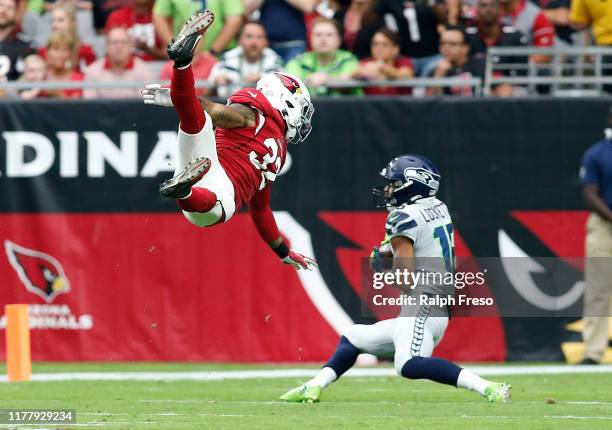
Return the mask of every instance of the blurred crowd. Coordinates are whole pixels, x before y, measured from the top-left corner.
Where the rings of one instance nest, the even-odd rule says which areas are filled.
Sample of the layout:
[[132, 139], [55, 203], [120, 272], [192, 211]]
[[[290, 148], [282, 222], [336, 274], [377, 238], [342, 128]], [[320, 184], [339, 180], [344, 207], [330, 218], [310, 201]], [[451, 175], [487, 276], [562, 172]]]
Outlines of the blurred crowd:
[[[204, 2], [197, 0], [0, 0], [0, 80], [33, 82], [48, 81], [127, 82], [141, 81], [152, 82], [170, 78], [172, 65], [167, 59], [164, 47], [188, 18], [203, 7], [213, 11], [217, 18], [200, 45], [193, 65], [196, 78], [215, 82], [215, 88], [208, 93], [224, 97], [244, 83], [254, 83], [266, 72], [284, 70], [302, 77], [316, 95], [358, 94], [393, 95], [411, 95], [411, 88], [392, 86], [345, 86], [343, 81], [389, 81], [410, 78], [485, 78], [485, 60], [488, 47], [551, 47], [557, 45], [612, 45], [612, 9], [603, 0], [424, 0], [417, 2], [398, 0], [208, 0]], [[30, 89], [4, 93], [5, 97], [28, 99], [37, 98], [138, 98], [137, 88], [67, 89], [59, 90]], [[427, 88], [427, 93], [468, 96], [474, 91], [469, 85]], [[513, 88], [508, 85], [496, 85], [493, 93], [500, 96], [513, 95]], [[546, 55], [534, 55], [528, 59], [535, 64], [551, 61]], [[499, 62], [528, 61], [522, 57], [494, 59]], [[509, 68], [505, 74], [519, 73]]]

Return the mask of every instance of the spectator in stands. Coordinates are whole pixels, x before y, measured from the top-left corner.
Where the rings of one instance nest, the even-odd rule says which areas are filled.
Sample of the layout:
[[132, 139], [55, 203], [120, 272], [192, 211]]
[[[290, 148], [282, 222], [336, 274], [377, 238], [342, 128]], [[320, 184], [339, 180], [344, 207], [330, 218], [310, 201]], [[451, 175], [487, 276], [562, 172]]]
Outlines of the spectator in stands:
[[[43, 58], [36, 54], [32, 54], [24, 59], [24, 70], [19, 79], [20, 82], [40, 82], [45, 81], [46, 73], [46, 64]], [[46, 96], [43, 90], [39, 88], [32, 88], [19, 91], [19, 98], [26, 100], [43, 97]]]
[[575, 44], [572, 37], [575, 32], [575, 30], [571, 27], [569, 18], [570, 12], [570, 5], [573, 0], [533, 0], [543, 11], [546, 16], [554, 26], [557, 39], [556, 38], [557, 43], [571, 45]]
[[340, 23], [344, 31], [343, 36], [343, 48], [349, 50], [359, 58], [364, 58], [370, 56], [370, 44], [376, 30], [384, 27], [384, 20], [376, 13], [374, 0], [352, 0], [347, 8], [341, 9], [334, 15], [334, 19]]
[[401, 39], [401, 54], [409, 57], [413, 62], [417, 76], [429, 76], [440, 58], [439, 51], [439, 37], [438, 26], [446, 21], [446, 12], [444, 4], [438, 3], [431, 5], [424, 3], [405, 2], [397, 0], [377, 0], [377, 14], [384, 17], [388, 27], [399, 32]]
[[471, 26], [474, 24], [475, 17], [474, 8], [464, 4], [463, 0], [445, 0], [444, 5], [446, 12], [446, 16], [445, 25], [466, 27]]
[[[79, 71], [74, 70], [72, 58], [76, 43], [73, 37], [67, 33], [53, 32], [49, 38], [46, 49], [46, 58], [47, 68], [46, 81], [83, 81], [83, 76]], [[57, 98], [80, 98], [82, 94], [82, 89], [67, 88], [65, 89], [45, 91], [45, 96]]]
[[307, 34], [305, 20], [305, 14], [309, 14], [313, 12], [318, 0], [245, 0], [247, 5], [246, 9], [248, 13], [260, 9], [260, 20], [266, 29], [267, 34], [270, 42], [270, 47], [282, 58], [285, 63], [306, 51]]
[[[128, 32], [124, 27], [115, 27], [108, 32], [107, 37], [105, 58], [99, 59], [87, 68], [85, 72], [85, 79], [90, 82], [110, 83], [124, 81], [151, 81], [153, 77], [149, 70], [146, 62], [139, 58], [132, 55], [133, 45]], [[84, 97], [94, 99], [136, 98], [140, 96], [140, 88], [105, 88], [103, 89], [88, 89], [84, 91]]]
[[[90, 45], [81, 42], [77, 34], [76, 17], [74, 7], [66, 3], [61, 3], [56, 6], [51, 13], [51, 26], [52, 32], [63, 33], [68, 35], [75, 43], [71, 57], [71, 63], [68, 67], [79, 70], [92, 63], [96, 60], [96, 55], [93, 49]], [[47, 54], [47, 47], [41, 47], [38, 54], [45, 58]]]
[[108, 18], [112, 12], [128, 4], [130, 0], [93, 0], [93, 21], [94, 27], [97, 33], [101, 34], [104, 32]]
[[[440, 47], [440, 52], [443, 58], [438, 62], [435, 70], [431, 76], [435, 78], [462, 78], [466, 79], [479, 78], [484, 82], [485, 76], [485, 62], [483, 58], [469, 57], [469, 45], [467, 41], [467, 37], [463, 29], [458, 26], [448, 26], [441, 32]], [[474, 85], [455, 85], [450, 87], [433, 87], [428, 90], [430, 95], [474, 96]], [[512, 94], [512, 87], [508, 85], [498, 85], [494, 91], [494, 95], [504, 96], [508, 96]]]
[[[502, 22], [507, 25], [511, 25], [515, 27], [527, 37], [529, 45], [537, 47], [553, 47], [555, 40], [555, 32], [554, 27], [550, 21], [538, 6], [528, 0], [500, 0], [502, 12]], [[549, 62], [549, 57], [541, 55], [534, 55], [529, 58], [536, 63], [545, 63]]]
[[43, 7], [44, 10], [51, 11], [58, 7], [62, 7], [68, 4], [77, 9], [82, 10], [90, 10], [93, 8], [93, 4], [91, 0], [62, 0], [58, 1], [54, 0], [44, 0]]
[[312, 51], [303, 54], [290, 61], [286, 66], [286, 71], [292, 73], [305, 80], [306, 84], [311, 88], [311, 94], [320, 95], [340, 94], [344, 93], [353, 94], [362, 94], [361, 89], [333, 89], [333, 81], [337, 82], [350, 79], [358, 67], [358, 60], [352, 53], [340, 49], [341, 43], [341, 30], [337, 21], [320, 17], [312, 25], [311, 41]]
[[573, 27], [578, 30], [583, 30], [592, 26], [592, 30], [596, 45], [607, 46], [612, 46], [612, 8], [609, 1], [593, 0], [573, 0], [571, 4], [570, 22]]
[[183, 24], [204, 4], [206, 9], [213, 11], [215, 15], [215, 21], [207, 31], [205, 41], [201, 44], [202, 49], [216, 56], [220, 55], [227, 49], [235, 46], [234, 40], [242, 25], [242, 18], [245, 9], [242, 0], [210, 0], [201, 3], [190, 0], [155, 0], [153, 12], [153, 21], [158, 35], [162, 41], [163, 47], [167, 45]]
[[[216, 58], [207, 52], [198, 49], [191, 64], [195, 80], [208, 80], [210, 77], [211, 71], [218, 62]], [[160, 73], [160, 79], [165, 80], [170, 80], [173, 74], [172, 69], [174, 65], [174, 61], [167, 61], [164, 65]], [[206, 89], [197, 89], [197, 95], [206, 95], [207, 93]]]
[[4, 76], [9, 80], [14, 80], [18, 78], [22, 71], [22, 62], [24, 58], [34, 52], [30, 40], [18, 32], [16, 19], [17, 7], [15, 0], [0, 0], [0, 76]]
[[[470, 55], [476, 58], [485, 59], [489, 47], [517, 47], [526, 46], [527, 42], [526, 36], [519, 32], [515, 27], [502, 24], [500, 20], [501, 16], [501, 10], [499, 0], [478, 0], [475, 19], [474, 26], [465, 28], [468, 42], [470, 49]], [[492, 62], [513, 65], [526, 64], [528, 59], [516, 56], [498, 57], [492, 57]], [[513, 76], [519, 74], [521, 69], [515, 70], [508, 70], [505, 74]]]
[[[354, 76], [359, 79], [372, 80], [390, 80], [405, 79], [414, 77], [414, 71], [412, 63], [409, 58], [400, 56], [400, 39], [398, 34], [386, 28], [377, 31], [372, 38], [371, 47], [372, 56], [361, 61], [357, 70]], [[366, 87], [364, 91], [366, 95], [407, 95], [411, 94], [411, 88], [391, 87]]]
[[153, 0], [132, 0], [130, 4], [116, 10], [111, 13], [106, 22], [106, 32], [115, 27], [122, 27], [127, 28], [134, 43], [134, 54], [145, 61], [160, 60], [167, 58], [164, 47], [160, 39], [156, 35], [152, 19]]
[[[584, 293], [583, 312], [585, 326], [582, 334], [585, 347], [585, 353], [581, 364], [590, 365], [595, 365], [601, 362], [608, 344], [609, 334], [608, 313], [612, 307], [612, 265], [610, 261], [612, 254], [612, 129], [608, 128], [605, 132], [606, 138], [592, 146], [585, 152], [580, 169], [580, 178], [583, 186], [582, 193], [587, 207], [591, 212], [587, 222], [586, 233], [585, 289]], [[609, 114], [608, 124], [612, 128], [612, 108]]]
[[242, 87], [241, 82], [252, 86], [260, 79], [263, 74], [282, 70], [282, 60], [273, 50], [269, 48], [265, 28], [260, 22], [247, 22], [240, 33], [239, 46], [225, 53], [221, 58], [221, 62], [217, 63], [211, 72], [210, 78], [218, 87], [217, 92], [219, 96], [226, 97], [237, 89]]

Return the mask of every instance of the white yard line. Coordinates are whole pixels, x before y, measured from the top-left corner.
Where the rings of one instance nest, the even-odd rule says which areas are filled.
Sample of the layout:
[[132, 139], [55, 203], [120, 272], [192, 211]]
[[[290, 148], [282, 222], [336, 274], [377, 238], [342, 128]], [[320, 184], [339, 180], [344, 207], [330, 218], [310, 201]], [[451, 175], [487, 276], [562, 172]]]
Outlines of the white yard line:
[[563, 416], [544, 416], [544, 418], [557, 419], [563, 419], [582, 420], [612, 420], [612, 416], [581, 416], [565, 415]]
[[[211, 371], [175, 372], [88, 372], [48, 373], [32, 374], [32, 381], [46, 382], [59, 381], [122, 381], [126, 380], [141, 381], [178, 381], [183, 380], [206, 381], [287, 378], [308, 378], [314, 376], [319, 369], [279, 369]], [[585, 366], [573, 365], [516, 366], [510, 365], [502, 365], [500, 366], [466, 366], [471, 370], [482, 376], [517, 375], [530, 375], [587, 374], [612, 373], [612, 365]], [[343, 377], [382, 377], [397, 376], [394, 368], [383, 367], [385, 368], [354, 368], [347, 372]], [[7, 376], [0, 376], [0, 382], [7, 382]]]
[[[565, 415], [560, 416], [552, 416], [532, 417], [528, 419], [538, 419], [542, 418], [547, 419], [558, 419], [581, 420], [612, 420], [612, 417], [608, 416], [583, 416]], [[527, 419], [523, 416], [508, 416], [490, 415], [492, 416], [484, 415], [462, 415], [461, 418], [474, 419], [482, 420], [483, 419], [499, 419], [520, 420]]]

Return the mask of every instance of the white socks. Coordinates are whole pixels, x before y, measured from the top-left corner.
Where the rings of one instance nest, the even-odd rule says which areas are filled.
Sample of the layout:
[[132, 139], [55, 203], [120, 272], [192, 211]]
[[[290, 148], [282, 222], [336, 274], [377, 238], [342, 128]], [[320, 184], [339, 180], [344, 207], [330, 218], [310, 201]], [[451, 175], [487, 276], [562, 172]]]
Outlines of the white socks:
[[457, 387], [468, 389], [479, 393], [483, 396], [487, 386], [491, 383], [472, 372], [466, 369], [462, 369], [458, 377], [457, 383]]
[[334, 370], [329, 367], [323, 367], [316, 376], [305, 384], [309, 386], [313, 386], [317, 385], [321, 387], [321, 388], [325, 388], [337, 379], [337, 376]]

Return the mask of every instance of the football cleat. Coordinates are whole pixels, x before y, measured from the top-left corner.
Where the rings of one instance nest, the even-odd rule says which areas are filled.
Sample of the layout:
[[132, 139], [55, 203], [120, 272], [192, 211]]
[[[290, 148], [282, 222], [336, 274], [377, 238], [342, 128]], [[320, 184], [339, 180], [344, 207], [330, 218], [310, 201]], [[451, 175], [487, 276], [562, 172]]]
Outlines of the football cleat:
[[198, 43], [202, 38], [207, 29], [211, 26], [214, 20], [214, 14], [210, 11], [206, 10], [197, 13], [186, 21], [176, 37], [168, 44], [167, 51], [169, 58], [174, 61], [176, 67], [184, 67], [190, 64], [193, 58], [194, 51]]
[[320, 386], [309, 386], [303, 383], [303, 385], [288, 391], [280, 397], [280, 400], [285, 402], [306, 403], [317, 403], [320, 401], [322, 390]]
[[187, 197], [190, 193], [193, 186], [202, 179], [202, 178], [209, 170], [211, 166], [211, 160], [202, 156], [189, 162], [184, 170], [169, 180], [163, 182], [160, 186], [159, 191], [162, 196], [175, 199], [179, 199]]
[[511, 400], [511, 385], [506, 383], [502, 383], [492, 382], [485, 390], [485, 396], [491, 403], [508, 402]]

